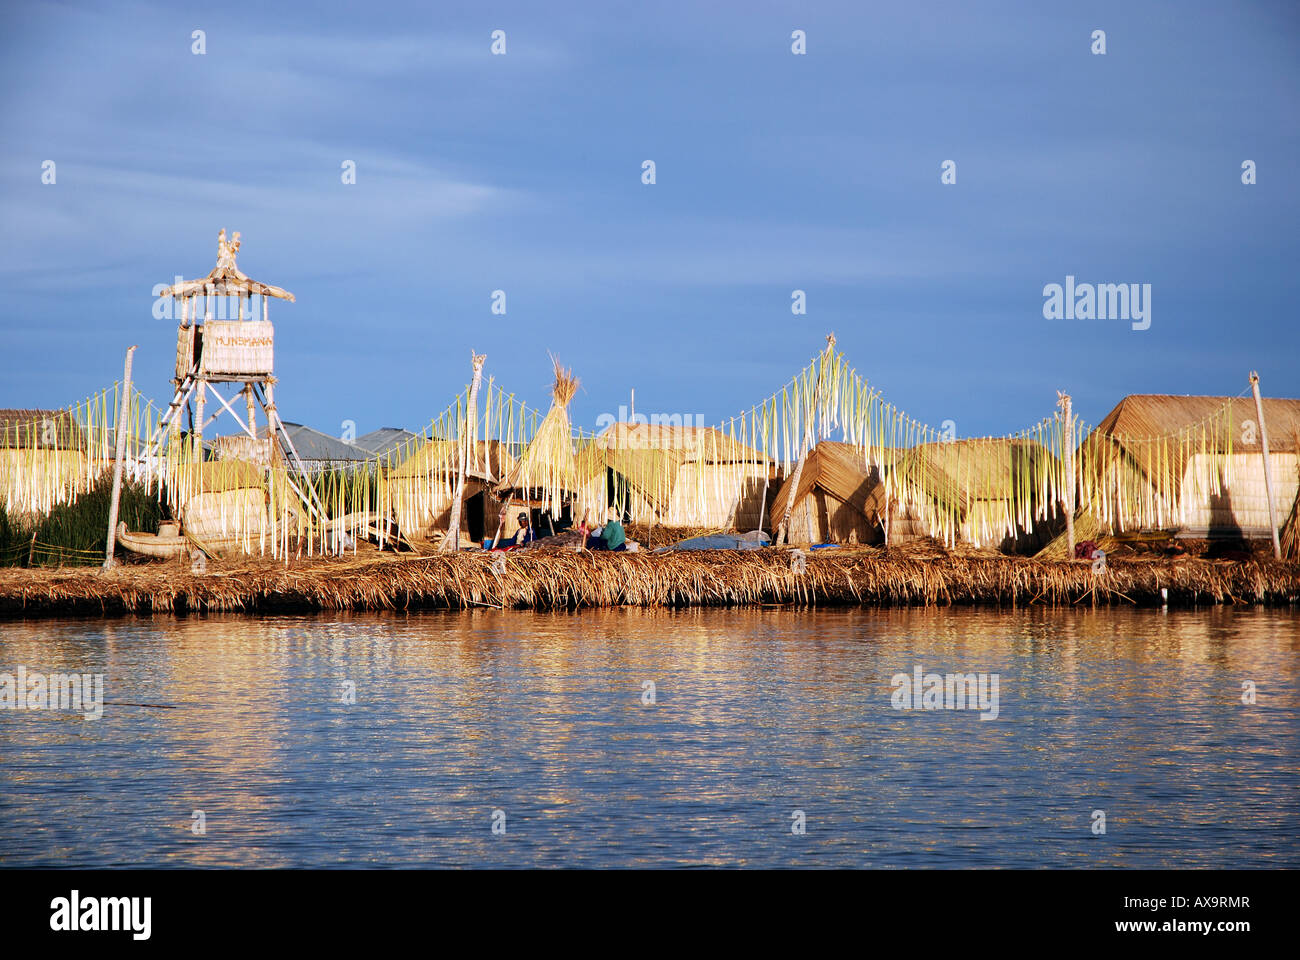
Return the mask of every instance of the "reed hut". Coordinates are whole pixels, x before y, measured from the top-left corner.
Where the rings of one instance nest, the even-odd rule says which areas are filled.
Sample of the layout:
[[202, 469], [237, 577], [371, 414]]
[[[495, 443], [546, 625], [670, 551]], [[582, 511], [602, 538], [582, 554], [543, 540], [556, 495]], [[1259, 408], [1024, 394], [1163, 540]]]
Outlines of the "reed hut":
[[482, 440], [467, 444], [457, 440], [436, 438], [417, 443], [409, 453], [396, 455], [399, 461], [387, 474], [384, 481], [387, 499], [403, 535], [429, 540], [448, 528], [463, 451], [469, 446], [471, 453], [465, 464], [465, 489], [462, 497], [459, 529], [476, 542], [493, 535], [501, 505], [493, 485], [508, 472], [514, 462], [505, 443], [494, 440]]
[[[1197, 539], [1246, 539], [1271, 537], [1270, 510], [1264, 468], [1261, 426], [1253, 399], [1212, 396], [1132, 395], [1125, 397], [1087, 436], [1079, 448], [1081, 504], [1109, 534], [1158, 529]], [[1271, 461], [1274, 508], [1280, 526], [1290, 513], [1300, 487], [1300, 399], [1267, 398], [1262, 401]]]
[[893, 544], [928, 535], [952, 545], [958, 542], [1008, 553], [1036, 552], [1050, 541], [1062, 519], [1053, 494], [1061, 485], [1062, 463], [1038, 440], [1019, 438], [981, 438], [923, 443], [894, 456], [893, 466], [885, 471], [889, 505], [885, 521], [887, 540]]
[[822, 440], [807, 455], [797, 477], [792, 473], [773, 492], [768, 501], [769, 529], [776, 531], [785, 516], [788, 542], [798, 544], [823, 543], [881, 543], [884, 539], [884, 518], [887, 501], [879, 470], [868, 466], [862, 449], [853, 444]]
[[513, 532], [518, 507], [531, 513], [543, 532], [554, 527], [557, 520], [562, 524], [576, 522], [585, 512], [595, 516], [603, 510], [606, 500], [603, 478], [594, 471], [589, 457], [579, 457], [575, 448], [568, 407], [579, 386], [579, 380], [553, 359], [554, 371], [551, 406], [523, 450], [492, 488], [495, 498], [507, 508], [502, 534], [507, 535]]
[[717, 428], [618, 422], [592, 441], [589, 454], [606, 472], [606, 498], [620, 505], [625, 516], [633, 522], [651, 522], [668, 527], [752, 530], [761, 528], [765, 519], [765, 502], [770, 502], [779, 478], [776, 462]]
[[[1292, 504], [1280, 531], [1280, 544], [1283, 557], [1290, 560], [1300, 559], [1300, 490], [1298, 490], [1297, 495]], [[1297, 484], [1300, 485], [1300, 477]]]
[[69, 410], [19, 409], [2, 409], [0, 414], [0, 504], [10, 513], [46, 513], [56, 504], [64, 501], [85, 477], [90, 467], [87, 448], [89, 438]]
[[78, 449], [83, 439], [81, 427], [67, 410], [21, 409], [0, 409], [0, 449]]

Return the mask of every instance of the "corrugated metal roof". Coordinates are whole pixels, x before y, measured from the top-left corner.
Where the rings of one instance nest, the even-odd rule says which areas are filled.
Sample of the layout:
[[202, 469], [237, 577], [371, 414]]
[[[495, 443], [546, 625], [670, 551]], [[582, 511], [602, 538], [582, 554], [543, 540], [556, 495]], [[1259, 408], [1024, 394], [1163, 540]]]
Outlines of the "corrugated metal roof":
[[357, 438], [354, 444], [376, 455], [385, 456], [396, 451], [400, 447], [410, 441], [417, 439], [418, 435], [402, 428], [384, 427], [369, 432]]
[[[304, 461], [352, 462], [370, 460], [373, 455], [368, 451], [360, 447], [301, 424], [284, 422], [285, 431], [289, 436], [299, 457]], [[287, 457], [289, 452], [286, 447], [284, 451]]]
[[0, 409], [0, 447], [45, 447], [56, 446], [61, 449], [73, 449], [80, 445], [82, 434], [80, 427], [67, 410], [30, 409]]

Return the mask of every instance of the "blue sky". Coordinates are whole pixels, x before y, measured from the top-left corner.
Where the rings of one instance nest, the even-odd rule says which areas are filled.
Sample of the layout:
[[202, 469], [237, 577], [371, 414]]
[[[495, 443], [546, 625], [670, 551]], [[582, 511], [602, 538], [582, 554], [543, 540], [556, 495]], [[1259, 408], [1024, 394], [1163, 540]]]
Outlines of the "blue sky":
[[[960, 436], [1012, 432], [1050, 414], [1058, 388], [1072, 392], [1080, 416], [1093, 423], [1127, 392], [1238, 394], [1257, 368], [1266, 394], [1300, 396], [1295, 305], [1300, 297], [1300, 8], [1292, 3], [583, 3], [347, 4], [314, 2], [269, 4], [6, 3], [0, 18], [0, 325], [0, 406], [64, 406], [119, 378], [124, 347], [137, 342], [136, 380], [146, 395], [167, 399], [175, 328], [152, 317], [152, 286], [210, 270], [219, 228], [242, 231], [241, 269], [294, 292], [299, 301], [275, 308], [280, 414], [337, 434], [343, 421], [418, 429], [467, 382], [470, 349], [488, 353], [487, 372], [519, 396], [546, 404], [551, 350], [583, 380], [572, 418], [587, 429], [636, 391], [638, 412], [686, 413], [716, 423], [767, 396], [821, 347], [827, 331], [885, 397], [932, 425], [952, 418]], [[1139, 332], [1122, 320], [1044, 320], [1042, 288], [1069, 275], [1091, 282], [1152, 284], [1152, 327]], [[807, 315], [791, 314], [791, 290], [807, 291]], [[806, 30], [807, 55], [791, 54], [792, 30]], [[42, 161], [57, 162], [57, 184], [41, 184]], [[506, 316], [489, 312], [495, 289], [506, 291]], [[1255, 161], [1258, 183], [1241, 184], [1242, 161]], [[356, 161], [357, 184], [341, 183], [342, 161]], [[1095, 29], [1106, 31], [1106, 55], [1090, 53]], [[206, 55], [191, 53], [194, 29], [206, 31]], [[943, 161], [956, 161], [957, 183], [941, 184]], [[496, 29], [506, 32], [506, 55], [489, 51]], [[640, 182], [645, 159], [656, 162], [656, 184]]]

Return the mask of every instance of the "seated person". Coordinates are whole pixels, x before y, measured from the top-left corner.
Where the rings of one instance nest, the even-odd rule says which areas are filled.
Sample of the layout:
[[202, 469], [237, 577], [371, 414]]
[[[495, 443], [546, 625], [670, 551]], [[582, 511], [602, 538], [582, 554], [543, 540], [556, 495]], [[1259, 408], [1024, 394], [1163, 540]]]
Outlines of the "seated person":
[[608, 520], [597, 534], [594, 530], [590, 549], [595, 550], [624, 551], [626, 540], [625, 532], [615, 509], [611, 508], [608, 513]]
[[537, 540], [536, 536], [530, 522], [529, 514], [525, 512], [520, 512], [517, 517], [519, 528], [515, 536], [514, 541], [516, 545], [521, 545]]

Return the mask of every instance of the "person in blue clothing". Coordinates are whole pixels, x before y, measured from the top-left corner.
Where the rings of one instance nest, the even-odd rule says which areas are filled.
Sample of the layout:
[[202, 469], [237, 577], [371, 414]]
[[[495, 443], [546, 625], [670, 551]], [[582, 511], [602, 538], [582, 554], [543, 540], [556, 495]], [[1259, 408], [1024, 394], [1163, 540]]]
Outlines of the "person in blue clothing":
[[535, 532], [531, 525], [528, 512], [520, 512], [517, 517], [519, 528], [515, 537], [515, 545], [522, 545], [536, 540]]

